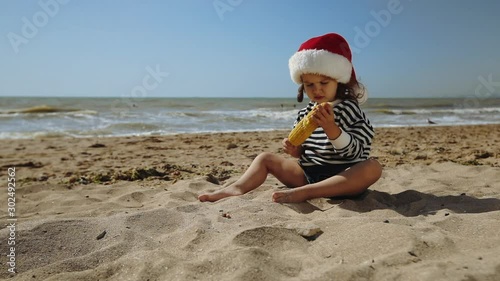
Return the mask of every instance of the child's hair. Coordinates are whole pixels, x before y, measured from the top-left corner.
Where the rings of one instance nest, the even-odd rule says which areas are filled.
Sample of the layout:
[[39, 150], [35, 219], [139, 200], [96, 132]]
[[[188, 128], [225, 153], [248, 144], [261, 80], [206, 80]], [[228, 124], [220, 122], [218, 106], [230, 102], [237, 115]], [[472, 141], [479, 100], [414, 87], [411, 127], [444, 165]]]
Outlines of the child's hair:
[[[355, 86], [358, 86], [358, 88], [364, 89], [364, 86], [359, 82], [355, 79], [351, 79], [347, 84], [342, 83], [338, 83], [337, 88], [336, 95], [336, 99], [345, 100], [352, 100], [358, 103], [358, 99], [364, 94], [362, 93], [355, 93], [355, 89], [354, 91]], [[301, 84], [298, 89], [297, 100], [298, 102], [302, 102], [303, 100], [305, 90], [304, 85], [305, 84]]]

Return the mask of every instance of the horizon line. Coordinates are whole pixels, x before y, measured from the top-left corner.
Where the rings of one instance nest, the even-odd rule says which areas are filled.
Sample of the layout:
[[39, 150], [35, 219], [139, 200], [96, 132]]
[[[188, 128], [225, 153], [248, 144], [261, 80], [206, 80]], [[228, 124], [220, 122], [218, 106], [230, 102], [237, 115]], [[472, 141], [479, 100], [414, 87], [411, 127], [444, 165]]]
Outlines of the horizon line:
[[[143, 99], [166, 98], [184, 99], [197, 98], [203, 99], [205, 98], [209, 99], [212, 98], [217, 99], [221, 98], [246, 99], [258, 98], [267, 99], [294, 99], [294, 96], [289, 97], [277, 96], [243, 96], [239, 97], [229, 96], [148, 96], [144, 97], [112, 96], [95, 96], [75, 95], [71, 96], [53, 95], [54, 96], [48, 95], [0, 95], [0, 98], [86, 98], [109, 99], [113, 98], [122, 99], [136, 99], [138, 100]], [[454, 98], [461, 99], [470, 97], [465, 95], [466, 96], [444, 96], [440, 97], [430, 96], [408, 97], [389, 96], [383, 97], [370, 97], [367, 99], [447, 99]], [[493, 96], [484, 99], [499, 99]]]

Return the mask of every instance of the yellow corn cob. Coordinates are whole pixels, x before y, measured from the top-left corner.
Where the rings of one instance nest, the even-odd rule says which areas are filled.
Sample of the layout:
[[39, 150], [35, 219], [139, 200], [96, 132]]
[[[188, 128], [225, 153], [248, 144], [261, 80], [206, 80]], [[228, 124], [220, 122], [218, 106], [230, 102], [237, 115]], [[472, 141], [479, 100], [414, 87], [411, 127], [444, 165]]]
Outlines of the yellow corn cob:
[[290, 133], [288, 137], [288, 141], [295, 146], [301, 145], [314, 131], [318, 126], [318, 125], [313, 119], [313, 112], [317, 107], [319, 105], [315, 105], [313, 109], [300, 121]]

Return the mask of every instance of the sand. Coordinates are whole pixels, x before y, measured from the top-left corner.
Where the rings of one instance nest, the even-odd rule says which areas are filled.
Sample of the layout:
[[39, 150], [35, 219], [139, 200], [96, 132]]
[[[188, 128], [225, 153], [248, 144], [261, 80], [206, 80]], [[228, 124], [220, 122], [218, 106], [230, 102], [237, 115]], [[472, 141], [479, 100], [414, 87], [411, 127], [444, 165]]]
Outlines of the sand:
[[[15, 280], [431, 280], [500, 280], [500, 125], [396, 128], [377, 128], [372, 155], [384, 165], [383, 176], [364, 195], [356, 198], [317, 199], [298, 204], [278, 204], [271, 201], [271, 192], [284, 187], [272, 176], [258, 189], [242, 196], [223, 199], [214, 203], [197, 202], [197, 194], [218, 189], [238, 178], [255, 156], [264, 151], [280, 153], [281, 139], [288, 133], [283, 131], [165, 136], [79, 139], [57, 138], [26, 140], [0, 140], [0, 181], [4, 187], [0, 193], [2, 228], [0, 232], [1, 265], [0, 278]], [[15, 232], [10, 231], [7, 210], [7, 171], [11, 166], [16, 168], [15, 214], [17, 218]], [[10, 253], [8, 237], [15, 233], [16, 274], [9, 274], [6, 256]]]

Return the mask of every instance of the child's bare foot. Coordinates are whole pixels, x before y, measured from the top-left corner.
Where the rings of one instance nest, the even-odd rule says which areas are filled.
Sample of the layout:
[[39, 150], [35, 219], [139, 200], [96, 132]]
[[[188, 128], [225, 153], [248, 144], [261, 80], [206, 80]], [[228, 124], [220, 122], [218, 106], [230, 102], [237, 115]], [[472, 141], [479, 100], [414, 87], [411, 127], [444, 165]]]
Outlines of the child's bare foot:
[[221, 199], [232, 196], [238, 196], [243, 194], [240, 190], [231, 186], [226, 187], [226, 188], [213, 192], [199, 195], [198, 197], [199, 201], [204, 202], [208, 201], [209, 202], [214, 202]]
[[273, 193], [272, 198], [273, 202], [280, 203], [298, 203], [304, 201], [308, 199], [304, 196], [304, 192], [301, 190], [297, 188], [298, 189], [285, 190], [281, 191], [277, 191]]

